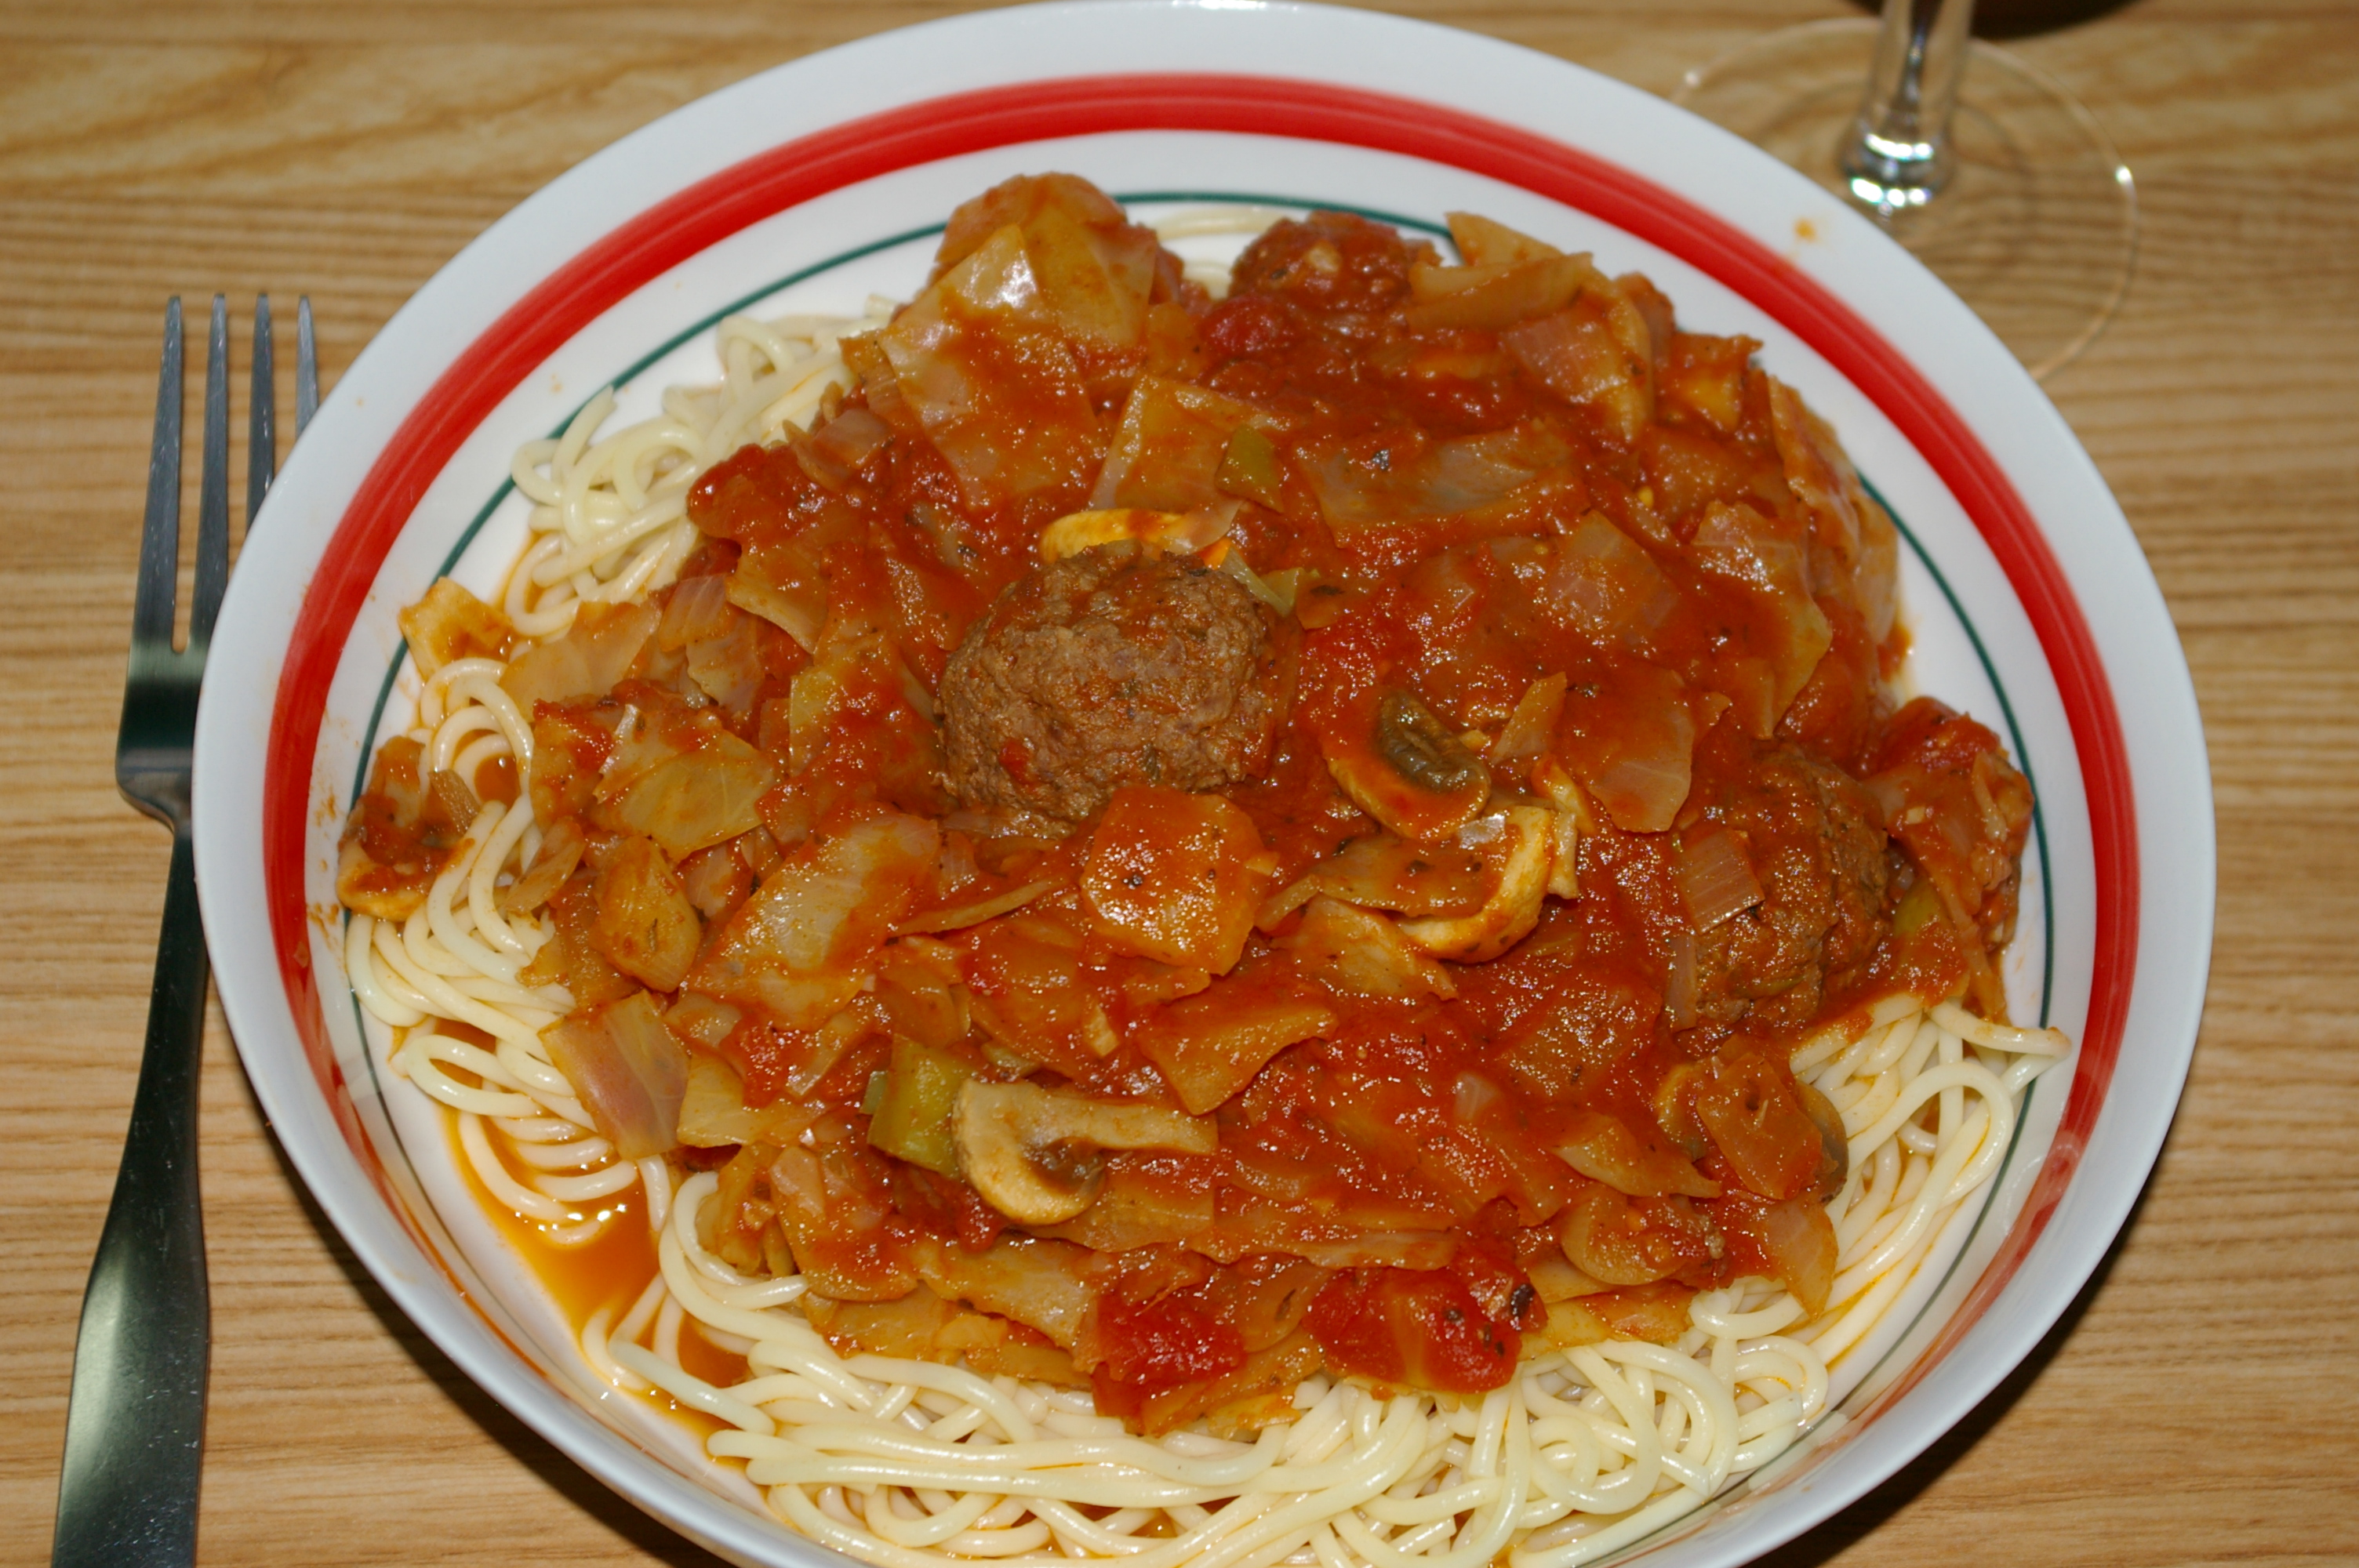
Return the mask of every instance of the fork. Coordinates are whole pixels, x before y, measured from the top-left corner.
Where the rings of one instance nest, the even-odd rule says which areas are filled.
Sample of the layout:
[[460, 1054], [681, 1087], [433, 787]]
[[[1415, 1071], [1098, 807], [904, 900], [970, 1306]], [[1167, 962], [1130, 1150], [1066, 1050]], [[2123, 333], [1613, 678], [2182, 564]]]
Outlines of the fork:
[[[129, 801], [172, 830], [172, 853], [142, 1063], [121, 1165], [85, 1294], [76, 1346], [52, 1554], [53, 1568], [164, 1568], [193, 1563], [209, 1352], [209, 1308], [197, 1162], [197, 1082], [209, 967], [196, 896], [190, 811], [191, 748], [201, 677], [228, 575], [228, 340], [225, 299], [216, 295], [212, 305], [193, 601], [185, 649], [172, 649], [179, 529], [183, 345], [180, 299], [168, 303], [126, 684], [116, 752], [116, 783]], [[276, 472], [275, 389], [267, 297], [256, 301], [248, 446], [246, 517], [249, 528]], [[317, 404], [316, 352], [308, 299], [299, 304], [298, 435]]]

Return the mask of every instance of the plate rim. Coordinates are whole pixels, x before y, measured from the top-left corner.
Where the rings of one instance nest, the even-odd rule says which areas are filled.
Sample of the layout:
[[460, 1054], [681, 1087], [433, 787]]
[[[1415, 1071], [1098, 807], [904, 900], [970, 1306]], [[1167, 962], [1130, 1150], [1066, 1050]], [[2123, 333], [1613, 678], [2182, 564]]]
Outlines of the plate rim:
[[[860, 53], [887, 59], [895, 52], [921, 45], [956, 51], [959, 40], [986, 34], [1023, 35], [1052, 23], [1067, 24], [1078, 17], [1089, 18], [1093, 25], [1120, 17], [1136, 21], [1151, 16], [1168, 22], [1173, 17], [1189, 16], [1201, 23], [1216, 17], [1220, 12], [1236, 10], [1231, 5], [1141, 3], [1060, 5], [1022, 8], [947, 19], [864, 40], [777, 68], [677, 111], [590, 158], [495, 224], [449, 265], [391, 321], [378, 341], [347, 375], [346, 386], [337, 389], [340, 395], [357, 381], [364, 386], [372, 384], [364, 367], [373, 368], [371, 359], [389, 339], [400, 344], [399, 333], [417, 324], [408, 319], [414, 315], [430, 315], [433, 308], [443, 304], [453, 285], [446, 285], [446, 278], [466, 279], [461, 265], [472, 258], [493, 257], [515, 238], [544, 224], [545, 212], [557, 200], [569, 199], [587, 181], [593, 180], [612, 166], [662, 145], [698, 117], [711, 115], [732, 100], [799, 73], [810, 73], [831, 65], [840, 67], [850, 62], [842, 57]], [[350, 1200], [354, 1195], [345, 1190], [353, 1173], [328, 1171], [322, 1163], [335, 1150], [314, 1148], [315, 1135], [299, 1139], [288, 1137], [289, 1151], [315, 1193], [372, 1270], [404, 1307], [474, 1379], [517, 1413], [609, 1485], [659, 1514], [667, 1522], [710, 1546], [726, 1550], [718, 1540], [708, 1539], [702, 1530], [690, 1527], [674, 1509], [679, 1501], [708, 1506], [718, 1500], [694, 1484], [658, 1465], [649, 1465], [638, 1449], [613, 1434], [559, 1396], [560, 1411], [552, 1412], [580, 1427], [563, 1436], [542, 1426], [530, 1411], [519, 1408], [500, 1385], [510, 1381], [514, 1368], [471, 1365], [481, 1357], [463, 1356], [443, 1333], [434, 1333], [435, 1324], [429, 1319], [440, 1314], [425, 1310], [431, 1292], [424, 1281], [408, 1281], [402, 1261], [379, 1248], [388, 1243], [396, 1252], [401, 1238], [397, 1223], [393, 1235], [372, 1237], [380, 1246], [363, 1247], [361, 1237], [354, 1235], [352, 1217], [341, 1211], [348, 1203], [331, 1201], [329, 1187], [336, 1188], [342, 1199]], [[1826, 1517], [1922, 1450], [1923, 1446], [1954, 1423], [1966, 1407], [1975, 1401], [2019, 1362], [2023, 1355], [2070, 1302], [2089, 1272], [2093, 1271], [2104, 1251], [2103, 1241], [2111, 1238], [2125, 1217], [2141, 1182], [2129, 1182], [2127, 1195], [2117, 1205], [2099, 1205], [2104, 1209], [2118, 1208], [2109, 1221], [2101, 1214], [2087, 1217], [2104, 1231], [2093, 1251], [2081, 1245], [2069, 1249], [2072, 1260], [2066, 1263], [2064, 1271], [2074, 1275], [2053, 1306], [2027, 1336], [2019, 1333], [2009, 1337], [2023, 1340], [2019, 1347], [1999, 1350], [1985, 1360], [1995, 1368], [1980, 1390], [1948, 1389], [1939, 1402], [1948, 1412], [1932, 1418], [1923, 1443], [1899, 1445], [1907, 1450], [1882, 1471], [1855, 1487], [1846, 1485], [1839, 1489], [1847, 1496], [1827, 1496], [1822, 1506], [1804, 1510], [1811, 1515], [1778, 1535], [1783, 1540]], [[241, 928], [248, 923], [230, 917], [230, 912], [214, 907], [239, 895], [233, 886], [243, 880], [236, 870], [220, 870], [232, 848], [224, 842], [227, 830], [216, 830], [214, 824], [228, 822], [219, 812], [208, 809], [211, 792], [201, 785], [218, 778], [232, 765], [223, 760], [223, 735], [235, 726], [234, 719], [225, 715], [224, 700], [215, 695], [224, 689], [217, 684], [209, 687], [201, 723], [200, 755], [199, 861], [201, 893], [205, 899], [210, 927], [225, 932]], [[224, 1007], [231, 1011], [232, 1022], [239, 1035], [241, 1051], [247, 1058], [247, 1067], [274, 1119], [291, 1132], [290, 1119], [305, 1122], [307, 1134], [318, 1134], [317, 1118], [292, 1115], [304, 1108], [296, 1103], [273, 1103], [288, 1099], [287, 1087], [277, 1082], [276, 1063], [256, 1060], [257, 1047], [249, 1049], [246, 1040], [275, 1033], [277, 1022], [266, 1017], [268, 999], [253, 994], [256, 982], [249, 976], [251, 950], [243, 946], [222, 967], [223, 977], [222, 987]], [[1414, 34], [1420, 44], [1429, 43], [1433, 34], [1453, 40], [1451, 47], [1462, 52], [1495, 52], [1516, 56], [1530, 54], [1509, 46], [1427, 24], [1364, 13], [1330, 11], [1321, 7], [1284, 6], [1280, 7], [1256, 7], [1242, 14], [1298, 23], [1310, 18], [1323, 27], [1340, 28], [1386, 43], [1396, 43]], [[2194, 800], [2176, 803], [2180, 808], [2175, 815], [2182, 817], [2190, 815], [2201, 818], [2201, 831], [2193, 844], [2178, 845], [2183, 863], [2177, 868], [2180, 875], [2178, 891], [2201, 892], [2190, 929], [2180, 934], [2193, 938], [2192, 942], [2181, 942], [2180, 946], [2195, 947], [2208, 958], [2212, 905], [2212, 882], [2216, 871], [2212, 852], [2208, 768], [2198, 767], [2191, 784]], [[2144, 698], [2138, 707], [2144, 717], [2177, 722], [2183, 731], [2181, 739], [2191, 737], [2197, 762], [2204, 760], [2200, 719], [2194, 711], [2192, 687], [2175, 634], [2170, 634], [2167, 613], [2161, 622], [2172, 658], [2164, 661], [2166, 667], [2158, 672], [2150, 668], [2144, 672], [2146, 679], [2132, 690]], [[2128, 539], [2137, 569], [2131, 577], [2141, 579], [2151, 603], [2144, 607], [2150, 614], [2160, 611], [2159, 595], [2128, 531], [2126, 522], [2110, 501], [2087, 458], [2046, 398], [2034, 390], [2027, 406], [2033, 426], [2044, 421], [2051, 427], [2044, 432], [2049, 446], [2060, 432], [2066, 446], [2085, 470], [2085, 480], [2094, 483], [2111, 514], [2110, 517], [2099, 516], [2097, 523], [2117, 524], [2119, 537], [2114, 540], [2116, 548], [2123, 538]], [[2200, 958], [2183, 977], [2178, 1007], [2165, 1006], [2165, 1011], [2182, 1015], [2185, 1025], [2185, 1045], [2176, 1052], [2176, 1070], [2169, 1070], [2171, 1063], [2163, 1063], [2169, 1081], [2170, 1098], [2175, 1101], [2178, 1086], [2183, 1080], [2187, 1056], [2192, 1047], [2196, 1022], [2200, 1018], [2204, 964]], [[1572, 73], [1563, 81], [1576, 81], [1607, 97], [1616, 94], [1641, 99], [1653, 107], [1646, 113], [1681, 114], [1632, 90], [1596, 77], [1580, 68], [1547, 56], [1528, 55], [1531, 60], [1542, 62], [1545, 70], [1552, 73]], [[302, 524], [291, 516], [282, 521], [282, 514], [301, 514], [294, 498], [299, 494], [304, 477], [315, 473], [322, 459], [305, 465], [299, 453], [289, 461], [282, 487], [290, 480], [298, 481], [296, 488], [288, 492], [290, 500], [266, 514], [266, 527], [300, 527]], [[2167, 1107], [2158, 1119], [2150, 1112], [2138, 1119], [2140, 1130], [2149, 1131], [2152, 1137], [2137, 1141], [2153, 1144], [2144, 1152], [2144, 1162], [2137, 1169], [2141, 1181], [2170, 1122]], [[242, 629], [250, 625], [255, 628], [252, 634], [241, 636], [236, 629], [219, 640], [234, 654], [241, 644], [253, 642], [255, 636], [267, 636], [259, 617], [223, 615], [223, 626]], [[640, 1496], [643, 1489], [663, 1489], [658, 1482], [654, 1488], [648, 1487], [658, 1474], [678, 1480], [685, 1498], [664, 1498], [675, 1506], [661, 1506], [655, 1498]], [[2146, 919], [2138, 922], [2149, 934], [2171, 925], [2191, 925], [2189, 910], [2183, 905], [2170, 913], [2169, 922], [2162, 925]], [[758, 1541], [731, 1541], [730, 1546], [745, 1551], [778, 1551], [777, 1541], [766, 1532], [762, 1532]], [[2122, 1006], [2125, 1011], [2136, 998], [2136, 993], [2157, 979], [2149, 973], [2135, 977], [2131, 985], [2124, 988]], [[616, 1463], [594, 1463], [592, 1454], [583, 1453], [584, 1445], [594, 1452], [602, 1446], [602, 1442], [621, 1445], [621, 1454], [608, 1456]], [[258, 581], [255, 575], [241, 571], [232, 589], [232, 610], [245, 609], [238, 593], [239, 584]], [[796, 1542], [818, 1554], [812, 1562], [833, 1562], [833, 1555], [808, 1542]], [[2177, 676], [2176, 684], [2166, 678], [2159, 684], [2172, 689], [2158, 692], [2153, 689], [2156, 674]], [[2134, 797], [2128, 807], [2136, 820], [2147, 815]], [[2070, 596], [2071, 578], [2060, 565], [2060, 579]], [[1936, 1374], [1951, 1368], [1946, 1358], [1930, 1369]], [[1234, 15], [1221, 19], [1222, 26], [1238, 26]], [[2043, 1298], [2057, 1293], [2052, 1282], [2039, 1293]], [[2162, 891], [2151, 884], [2140, 891], [2148, 896]], [[1773, 165], [1789, 179], [1799, 180], [1801, 177]], [[315, 497], [313, 526], [317, 528], [319, 509]], [[2100, 656], [2097, 672], [2102, 677], [2106, 667]], [[250, 587], [245, 597], [250, 598], [263, 589]], [[2028, 388], [2029, 383], [2017, 369], [2014, 373]], [[2049, 1232], [2049, 1238], [2061, 1238], [2067, 1232]], [[1909, 1391], [1904, 1389], [1889, 1396], [1897, 1400]], [[2190, 857], [2183, 851], [2197, 847], [2201, 852]], [[2091, 652], [2098, 652], [2093, 630]], [[1669, 1563], [1673, 1547], [1660, 1559]], [[1767, 163], [1765, 155], [1752, 154], [1754, 157]], [[2134, 861], [2134, 869], [2143, 869], [2143, 861]], [[1973, 332], [1965, 333], [1971, 349]], [[2109, 563], [2117, 568], [2122, 563], [2117, 559]], [[1951, 320], [1947, 326], [1954, 329], [1960, 324]], [[2142, 585], [2134, 580], [2130, 586], [2135, 589]], [[2005, 362], [2010, 370], [2014, 369], [2012, 360]], [[473, 1321], [480, 1325], [485, 1321], [475, 1317]], [[253, 715], [246, 713], [249, 730]], [[380, 1218], [396, 1218], [380, 1212]], [[1986, 351], [1995, 344], [1980, 345]], [[625, 218], [625, 226], [636, 219]], [[2096, 815], [2093, 800], [2091, 816]], [[701, 1506], [690, 1511], [704, 1511]], [[2149, 1068], [2158, 1064], [2147, 1061]], [[357, 1195], [365, 1199], [365, 1190]], [[332, 1141], [341, 1144], [342, 1137]]]

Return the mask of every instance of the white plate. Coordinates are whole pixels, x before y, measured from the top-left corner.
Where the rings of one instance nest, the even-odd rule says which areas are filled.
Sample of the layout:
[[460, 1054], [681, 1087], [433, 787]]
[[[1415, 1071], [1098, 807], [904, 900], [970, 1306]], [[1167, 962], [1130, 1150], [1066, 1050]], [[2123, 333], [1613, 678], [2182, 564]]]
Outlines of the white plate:
[[526, 202], [442, 269], [353, 365], [288, 463], [230, 589], [200, 718], [195, 792], [201, 894], [224, 1008], [272, 1126], [329, 1216], [399, 1305], [490, 1394], [619, 1492], [723, 1555], [747, 1563], [838, 1562], [765, 1516], [755, 1496], [644, 1403], [611, 1392], [588, 1371], [555, 1308], [475, 1205], [421, 1096], [387, 1076], [342, 982], [333, 880], [337, 835], [379, 723], [402, 721], [396, 612], [445, 569], [488, 587], [519, 547], [521, 518], [503, 490], [513, 449], [560, 426], [601, 385], [624, 383], [626, 410], [670, 379], [710, 379], [709, 323], [748, 300], [849, 310], [869, 292], [909, 294], [953, 205], [1016, 171], [1073, 170], [1142, 210], [1215, 200], [1354, 208], [1427, 228], [1466, 208], [1654, 278], [1693, 328], [1759, 338], [1765, 362], [1831, 421], [1904, 526], [1917, 683], [1999, 728], [2041, 802], [2008, 982], [2018, 1014], [2059, 1023], [2082, 1042], [2070, 1083], [2042, 1082], [1983, 1221], [1893, 1317], [1833, 1420], [1803, 1452], [1650, 1543], [1650, 1563], [1723, 1565], [1748, 1559], [1826, 1518], [1921, 1452], [2017, 1364], [2072, 1299], [2123, 1221], [2162, 1142], [2193, 1047], [2208, 958], [2215, 873], [2208, 768], [2189, 675], [2161, 599], [2118, 507], [2054, 408], [1972, 313], [1878, 232], [1782, 164], [1656, 99], [1555, 59], [1459, 32], [1368, 13], [1218, 0], [1005, 9], [889, 34], [785, 66], [694, 103], [598, 155]]

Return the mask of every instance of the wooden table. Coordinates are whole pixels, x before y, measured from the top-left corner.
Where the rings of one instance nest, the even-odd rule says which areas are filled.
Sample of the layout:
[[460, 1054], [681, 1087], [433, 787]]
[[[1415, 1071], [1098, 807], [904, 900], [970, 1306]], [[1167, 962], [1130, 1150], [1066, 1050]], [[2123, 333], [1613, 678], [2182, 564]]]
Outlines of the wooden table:
[[[2136, 172], [2146, 215], [2138, 275], [2119, 320], [2049, 388], [2118, 493], [2161, 579], [2193, 665], [2211, 741], [2222, 850], [2218, 935], [2201, 1050], [2171, 1141], [2131, 1228], [2063, 1325], [1972, 1419], [1870, 1498], [1777, 1556], [1780, 1563], [1938, 1563], [1996, 1550], [2019, 1565], [2359, 1559], [2359, 0], [2137, 0], [2015, 47], [2066, 81], [2107, 124]], [[484, 225], [576, 160], [694, 96], [815, 49], [960, 7], [919, 0], [405, 4], [11, 1], [0, 26], [0, 467], [17, 475], [0, 531], [0, 1561], [45, 1560], [76, 1314], [132, 1093], [167, 857], [164, 838], [118, 801], [110, 776], [163, 298], [311, 295], [331, 381], [403, 300]], [[710, 1563], [584, 1475], [473, 1388], [361, 1271], [277, 1155], [216, 1017], [204, 1065], [203, 1165], [216, 1333], [201, 1546], [207, 1563]], [[1836, 0], [1423, 0], [1398, 7], [1512, 38], [1667, 92], [1685, 67], [1773, 27], [1840, 12]]]

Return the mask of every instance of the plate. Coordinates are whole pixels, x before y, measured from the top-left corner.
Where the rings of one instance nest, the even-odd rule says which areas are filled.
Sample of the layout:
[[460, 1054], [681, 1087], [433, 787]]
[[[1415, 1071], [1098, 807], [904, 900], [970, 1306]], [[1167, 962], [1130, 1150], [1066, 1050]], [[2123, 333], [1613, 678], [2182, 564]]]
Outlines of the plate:
[[1447, 210], [1471, 209], [1656, 281], [1699, 330], [1758, 338], [1764, 362], [1828, 418], [1903, 527], [1915, 682], [1998, 727], [2040, 798], [2008, 984], [2018, 1016], [2060, 1024], [2081, 1043], [2070, 1072], [2040, 1081], [1982, 1218], [1923, 1271], [1854, 1368], [1838, 1411], [1788, 1457], [1637, 1548], [1664, 1565], [1741, 1563], [1823, 1519], [1914, 1457], [1986, 1394], [2058, 1320], [2124, 1221], [2166, 1134], [2194, 1043], [2208, 959], [2215, 871], [2207, 762], [2187, 667], [2155, 582], [2116, 504], [2054, 407], [1971, 312], [1870, 224], [1770, 157], [1655, 98], [1550, 58], [1442, 27], [1362, 12], [1215, 0], [1020, 6], [890, 33], [781, 67], [695, 103], [586, 161], [491, 228], [420, 291], [353, 366], [287, 464], [228, 594], [200, 716], [195, 787], [199, 883], [221, 997], [249, 1074], [285, 1149], [351, 1247], [408, 1314], [496, 1400], [620, 1493], [733, 1562], [810, 1564], [839, 1561], [768, 1518], [749, 1486], [704, 1459], [690, 1433], [591, 1372], [552, 1303], [476, 1203], [423, 1096], [391, 1076], [343, 981], [333, 877], [337, 837], [376, 733], [405, 721], [397, 612], [443, 571], [488, 588], [521, 545], [521, 506], [506, 488], [510, 454], [615, 384], [627, 415], [672, 380], [712, 378], [711, 325], [732, 308], [855, 310], [868, 294], [910, 295], [952, 206], [1009, 174], [1062, 168], [1088, 177], [1141, 213], [1219, 204], [1350, 208], [1432, 232]]

